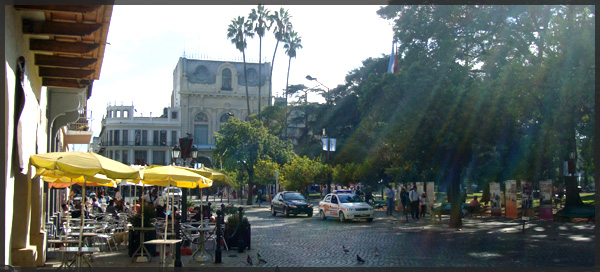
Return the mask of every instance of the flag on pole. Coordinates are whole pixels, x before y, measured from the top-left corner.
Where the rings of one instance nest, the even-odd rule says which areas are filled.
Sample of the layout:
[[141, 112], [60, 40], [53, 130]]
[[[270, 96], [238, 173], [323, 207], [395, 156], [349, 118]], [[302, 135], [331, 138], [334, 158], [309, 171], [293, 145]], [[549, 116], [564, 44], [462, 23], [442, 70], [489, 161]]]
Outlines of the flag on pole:
[[396, 64], [395, 55], [395, 42], [393, 42], [392, 47], [392, 51], [390, 57], [390, 59], [387, 72], [390, 73], [394, 73], [395, 71]]

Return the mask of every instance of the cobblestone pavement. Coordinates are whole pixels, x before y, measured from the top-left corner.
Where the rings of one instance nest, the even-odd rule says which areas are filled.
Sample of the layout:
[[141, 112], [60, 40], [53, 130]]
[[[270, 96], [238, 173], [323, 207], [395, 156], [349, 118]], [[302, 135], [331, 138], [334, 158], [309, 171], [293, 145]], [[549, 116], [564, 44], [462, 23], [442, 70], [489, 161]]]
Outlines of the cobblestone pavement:
[[[448, 228], [449, 217], [444, 217], [442, 223], [430, 221], [429, 216], [419, 220], [406, 219], [397, 212], [391, 217], [385, 215], [385, 210], [378, 210], [372, 224], [364, 221], [340, 222], [332, 217], [323, 221], [317, 216], [310, 218], [304, 215], [285, 218], [280, 215], [272, 217], [267, 206], [245, 206], [252, 230], [251, 249], [239, 254], [236, 250], [222, 251], [222, 264], [216, 264], [212, 261], [201, 263], [190, 261], [190, 256], [182, 256], [183, 265], [189, 267], [249, 267], [245, 260], [249, 254], [254, 260], [254, 267], [449, 267], [583, 267], [592, 268], [595, 264], [595, 223], [572, 223], [531, 220], [523, 232], [520, 220], [494, 217], [463, 218], [463, 228], [459, 230]], [[119, 252], [98, 254], [94, 258], [94, 266], [125, 266], [144, 267], [157, 266], [157, 257], [150, 263], [132, 263], [122, 246]], [[257, 264], [256, 253], [260, 253], [267, 263]], [[355, 258], [357, 254], [367, 261], [359, 264]], [[55, 256], [48, 261], [54, 266], [59, 265]], [[349, 252], [343, 252], [342, 246], [348, 248]], [[209, 248], [213, 256], [215, 250]]]

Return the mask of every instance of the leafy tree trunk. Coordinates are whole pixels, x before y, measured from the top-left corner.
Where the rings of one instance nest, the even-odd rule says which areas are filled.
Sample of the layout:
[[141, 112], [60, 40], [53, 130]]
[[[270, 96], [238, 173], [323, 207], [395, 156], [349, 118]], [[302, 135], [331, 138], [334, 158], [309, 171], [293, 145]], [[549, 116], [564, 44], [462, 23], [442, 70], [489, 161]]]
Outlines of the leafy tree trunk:
[[451, 203], [451, 211], [450, 218], [449, 227], [454, 228], [458, 228], [462, 227], [462, 223], [461, 208], [464, 201], [460, 192], [460, 168], [457, 166], [453, 166], [448, 174], [450, 179], [450, 183], [448, 195], [449, 199]]
[[247, 205], [252, 205], [254, 181], [254, 170], [247, 166], [246, 168], [248, 175], [248, 188], [249, 186], [248, 194]]
[[[564, 177], [564, 181], [566, 193], [565, 206], [580, 206], [584, 205], [579, 193], [577, 182], [577, 179], [575, 175], [570, 175], [567, 173], [563, 175]], [[569, 131], [568, 136], [567, 143], [565, 143], [567, 147], [567, 154], [564, 159], [569, 162], [569, 165], [575, 165], [577, 155], [576, 150], [576, 142], [575, 129], [573, 123], [572, 118], [569, 118]], [[572, 152], [573, 156], [570, 156]]]

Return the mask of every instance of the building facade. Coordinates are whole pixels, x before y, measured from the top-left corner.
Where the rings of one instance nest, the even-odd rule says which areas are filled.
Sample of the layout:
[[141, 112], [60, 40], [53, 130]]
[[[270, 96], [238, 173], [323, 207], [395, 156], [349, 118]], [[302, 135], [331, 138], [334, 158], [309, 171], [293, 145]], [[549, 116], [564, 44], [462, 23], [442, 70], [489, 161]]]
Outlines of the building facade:
[[[106, 115], [103, 119], [101, 133], [94, 147], [100, 155], [128, 164], [166, 165], [172, 162], [170, 152], [181, 137], [191, 137], [199, 152], [198, 162], [208, 166], [212, 165], [212, 149], [215, 145], [215, 134], [230, 117], [247, 120], [249, 115], [247, 105], [243, 62], [233, 62], [190, 59], [182, 57], [178, 61], [173, 73], [173, 86], [171, 106], [163, 109], [163, 114], [159, 117], [134, 117], [134, 106], [108, 106]], [[260, 77], [257, 63], [246, 63], [251, 114], [257, 113], [259, 97], [258, 90], [259, 79], [262, 84], [260, 97], [261, 107], [267, 106], [269, 101], [268, 74], [270, 70], [270, 63], [262, 64]]]
[[60, 192], [49, 188], [35, 173], [29, 162], [29, 157], [35, 154], [68, 150], [69, 144], [89, 144], [92, 134], [89, 128], [89, 113], [86, 109], [87, 100], [91, 97], [93, 81], [99, 79], [109, 25], [112, 13], [112, 6], [22, 5], [4, 5], [5, 79], [4, 132], [2, 137], [5, 161], [0, 197], [4, 203], [2, 221], [5, 230], [1, 233], [4, 246], [0, 253], [5, 265], [32, 267], [44, 266], [48, 233], [46, 225], [56, 206], [60, 204]]
[[[269, 101], [269, 82], [270, 63], [263, 63], [259, 73], [259, 63], [246, 63], [250, 112], [248, 111], [243, 62], [235, 62], [189, 59], [183, 57], [179, 59], [173, 74], [173, 80], [172, 107], [181, 109], [181, 135], [191, 134], [194, 139], [194, 143], [199, 150], [199, 156], [204, 160], [212, 161], [211, 149], [215, 146], [215, 132], [219, 131], [222, 124], [226, 122], [230, 116], [243, 120], [248, 120], [248, 115], [258, 113], [259, 103], [261, 108], [267, 106]], [[261, 92], [259, 98], [259, 81], [261, 85]]]
[[171, 149], [177, 144], [181, 134], [180, 110], [176, 108], [164, 108], [162, 116], [156, 117], [134, 117], [134, 106], [108, 106], [106, 114], [102, 120], [102, 126], [98, 141], [97, 152], [104, 156], [123, 163], [129, 165], [133, 164], [138, 165], [167, 165], [172, 162], [171, 153]]

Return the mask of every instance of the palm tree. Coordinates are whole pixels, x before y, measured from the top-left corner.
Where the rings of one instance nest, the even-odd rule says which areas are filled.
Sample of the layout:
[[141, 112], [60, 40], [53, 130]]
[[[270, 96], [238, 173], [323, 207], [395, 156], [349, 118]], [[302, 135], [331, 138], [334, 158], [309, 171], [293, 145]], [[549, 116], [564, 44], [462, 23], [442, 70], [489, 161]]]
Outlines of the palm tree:
[[235, 45], [238, 50], [242, 52], [243, 56], [244, 73], [247, 105], [248, 115], [249, 117], [251, 113], [249, 99], [248, 83], [247, 78], [247, 73], [245, 55], [245, 50], [247, 46], [246, 37], [253, 37], [254, 33], [252, 31], [252, 23], [249, 19], [247, 22], [243, 16], [238, 16], [237, 19], [232, 19], [231, 23], [228, 27], [227, 34], [227, 38], [231, 39], [231, 43]]
[[[286, 93], [285, 95], [286, 107], [287, 109], [288, 100], [287, 102], [288, 94], [289, 75], [291, 64], [291, 59], [296, 57], [296, 51], [302, 48], [301, 42], [301, 38], [298, 33], [290, 29], [289, 35], [285, 35], [284, 42], [285, 42], [284, 46], [285, 52], [289, 57], [287, 76], [286, 83]], [[285, 132], [285, 138], [287, 139], [287, 111], [286, 109]]]
[[[263, 6], [264, 5], [259, 4], [256, 10], [253, 8], [249, 17], [254, 25], [255, 34], [257, 34], [259, 38], [259, 68], [258, 99], [258, 116], [261, 121], [261, 91], [262, 81], [261, 83], [262, 74], [261, 70], [262, 66], [262, 38], [264, 37], [266, 30], [270, 30], [270, 26], [271, 25], [267, 26], [267, 21], [266, 21], [269, 16], [270, 11]], [[271, 98], [269, 94], [269, 102]]]
[[[272, 76], [275, 58], [279, 43], [284, 41], [284, 39], [288, 32], [292, 27], [290, 20], [291, 17], [286, 9], [280, 8], [280, 10], [274, 12], [274, 14], [269, 16], [268, 18], [270, 25], [274, 25], [273, 32], [277, 41], [274, 51], [269, 78], [269, 97], [273, 96], [272, 95]], [[271, 105], [271, 99], [269, 99], [269, 105]]]

